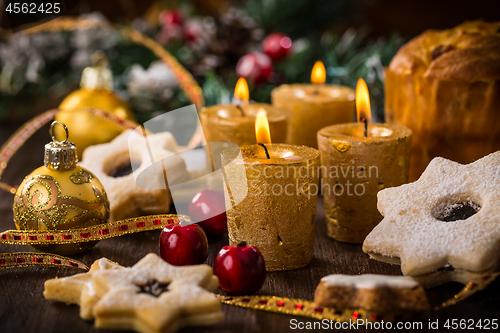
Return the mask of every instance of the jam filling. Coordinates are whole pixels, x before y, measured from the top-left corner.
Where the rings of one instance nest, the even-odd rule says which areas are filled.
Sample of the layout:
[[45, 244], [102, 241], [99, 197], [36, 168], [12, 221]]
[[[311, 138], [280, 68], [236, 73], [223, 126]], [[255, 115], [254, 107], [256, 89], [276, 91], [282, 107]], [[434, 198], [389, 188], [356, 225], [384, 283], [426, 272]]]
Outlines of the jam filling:
[[438, 272], [441, 271], [454, 271], [454, 267], [448, 264], [442, 267], [437, 270]]
[[117, 178], [126, 176], [132, 173], [134, 169], [137, 169], [140, 165], [140, 163], [133, 162], [129, 162], [129, 163], [122, 165], [117, 168], [111, 173], [111, 177]]
[[472, 203], [463, 203], [454, 205], [446, 210], [439, 219], [440, 220], [446, 222], [451, 222], [460, 220], [464, 220], [474, 215], [479, 211], [480, 207]]
[[139, 286], [140, 288], [140, 293], [144, 293], [149, 294], [153, 296], [158, 297], [164, 292], [168, 291], [168, 289], [169, 283], [165, 284], [163, 284], [155, 280], [154, 280], [143, 286]]

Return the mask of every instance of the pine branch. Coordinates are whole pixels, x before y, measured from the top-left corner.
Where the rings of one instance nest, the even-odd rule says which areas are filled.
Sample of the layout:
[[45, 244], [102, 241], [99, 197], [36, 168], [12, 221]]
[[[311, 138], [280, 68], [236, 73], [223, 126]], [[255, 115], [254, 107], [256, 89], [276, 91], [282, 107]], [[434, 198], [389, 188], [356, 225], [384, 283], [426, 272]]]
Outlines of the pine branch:
[[246, 9], [249, 15], [254, 18], [267, 34], [275, 31], [286, 33], [292, 38], [296, 38], [310, 36], [311, 32], [317, 32], [322, 30], [326, 27], [336, 24], [347, 18], [351, 17], [353, 13], [346, 0], [296, 0], [292, 1], [288, 0], [251, 0], [246, 3]]

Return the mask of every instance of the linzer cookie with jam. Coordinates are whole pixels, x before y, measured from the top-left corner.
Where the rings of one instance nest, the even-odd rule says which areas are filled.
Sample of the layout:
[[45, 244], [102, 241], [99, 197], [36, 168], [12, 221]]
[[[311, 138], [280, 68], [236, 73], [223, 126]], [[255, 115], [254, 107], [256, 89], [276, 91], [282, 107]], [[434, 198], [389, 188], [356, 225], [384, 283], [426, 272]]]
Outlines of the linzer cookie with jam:
[[92, 311], [93, 306], [99, 299], [95, 291], [92, 279], [92, 274], [100, 270], [110, 270], [122, 269], [125, 268], [105, 258], [100, 259], [95, 261], [90, 268], [89, 272], [62, 278], [58, 278], [47, 280], [44, 285], [44, 290], [43, 294], [46, 299], [56, 300], [68, 304], [75, 304], [80, 305], [80, 317], [83, 319], [90, 320], [93, 318]]
[[103, 258], [95, 262], [88, 273], [80, 274], [60, 279], [46, 280], [44, 294], [45, 298], [81, 305], [80, 316], [84, 319], [95, 319], [96, 328], [117, 329], [128, 329], [140, 332], [174, 332], [181, 327], [195, 325], [207, 325], [217, 323], [223, 320], [223, 314], [220, 308], [220, 301], [211, 293], [218, 288], [219, 282], [217, 276], [213, 275], [212, 269], [209, 265], [174, 266], [167, 263], [156, 254], [150, 253], [130, 268], [121, 266]]
[[189, 180], [190, 176], [186, 168], [184, 160], [178, 155], [179, 149], [173, 135], [167, 132], [144, 136], [136, 130], [127, 130], [108, 143], [88, 147], [84, 152], [81, 164], [94, 173], [101, 181], [109, 197], [111, 214], [110, 221], [115, 221], [144, 215], [166, 213], [170, 208], [171, 198], [165, 175], [165, 170], [169, 170], [169, 177], [168, 182], [170, 186]]
[[400, 265], [403, 274], [414, 278], [427, 288], [439, 285], [449, 281], [455, 281], [466, 284], [469, 280], [500, 270], [500, 209], [498, 204], [500, 200], [500, 150], [472, 163], [464, 165], [442, 158], [434, 158], [420, 178], [415, 182], [397, 187], [385, 189], [378, 193], [378, 208], [384, 218], [366, 238], [363, 244], [363, 251], [373, 259]]
[[174, 332], [180, 327], [196, 325], [207, 325], [217, 323], [223, 320], [220, 302], [211, 292], [218, 288], [218, 278], [212, 274], [212, 268], [207, 265], [181, 266], [174, 266], [167, 263], [156, 254], [150, 253], [132, 267], [121, 270], [96, 272], [92, 277], [99, 300], [93, 307], [96, 328], [117, 329], [131, 329], [140, 332]]

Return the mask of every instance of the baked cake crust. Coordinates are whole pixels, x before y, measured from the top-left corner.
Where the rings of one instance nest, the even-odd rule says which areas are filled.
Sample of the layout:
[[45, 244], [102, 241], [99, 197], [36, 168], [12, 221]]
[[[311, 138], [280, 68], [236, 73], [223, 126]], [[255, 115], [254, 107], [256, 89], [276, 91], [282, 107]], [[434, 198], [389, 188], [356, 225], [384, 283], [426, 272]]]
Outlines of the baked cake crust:
[[410, 128], [413, 134], [410, 164], [410, 182], [418, 179], [432, 158], [440, 156], [461, 163], [469, 163], [500, 149], [500, 125], [498, 109], [500, 102], [500, 23], [489, 23], [475, 21], [465, 23], [451, 29], [441, 31], [429, 30], [410, 41], [400, 49], [385, 72], [385, 118], [388, 123], [395, 123]]
[[360, 275], [352, 275], [334, 274], [322, 278], [315, 292], [315, 296], [314, 300], [317, 306], [339, 309], [352, 308], [361, 308], [380, 313], [407, 311], [423, 312], [429, 310], [429, 304], [425, 292], [416, 280], [409, 277], [368, 274]]
[[440, 31], [436, 30], [430, 30], [426, 31], [406, 44], [400, 49], [391, 62], [389, 70], [399, 74], [413, 75], [418, 74], [429, 77], [453, 80], [462, 80], [468, 82], [492, 82], [500, 80], [500, 22], [490, 23], [479, 21], [470, 21], [450, 29]]

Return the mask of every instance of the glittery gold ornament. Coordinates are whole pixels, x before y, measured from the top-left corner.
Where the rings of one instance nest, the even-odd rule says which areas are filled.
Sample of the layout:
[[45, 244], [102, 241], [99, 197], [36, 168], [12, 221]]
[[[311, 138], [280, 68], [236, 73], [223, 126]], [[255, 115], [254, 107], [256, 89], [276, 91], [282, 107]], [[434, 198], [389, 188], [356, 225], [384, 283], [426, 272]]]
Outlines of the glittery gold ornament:
[[[82, 74], [81, 83], [81, 88], [67, 96], [59, 106], [60, 111], [55, 119], [64, 123], [70, 128], [72, 136], [71, 139], [77, 146], [78, 155], [81, 157], [83, 152], [88, 146], [108, 142], [121, 133], [122, 129], [115, 123], [86, 112], [84, 108], [97, 108], [111, 113], [120, 119], [127, 119], [135, 122], [134, 115], [125, 102], [124, 102], [113, 92], [112, 75], [111, 71], [107, 67], [108, 61], [103, 51], [98, 51], [92, 55], [92, 67], [85, 68]], [[64, 133], [57, 128], [56, 134], [61, 135]]]
[[[60, 230], [87, 227], [108, 222], [109, 212], [109, 202], [104, 188], [99, 180], [89, 171], [77, 165], [78, 161], [75, 144], [68, 141], [68, 130], [65, 124], [58, 121], [53, 121], [50, 132], [53, 142], [45, 144], [44, 166], [38, 168], [25, 178], [17, 190], [14, 200], [13, 210], [16, 227], [20, 230]], [[45, 245], [32, 246], [37, 250], [65, 255], [70, 255], [84, 252], [93, 246], [95, 242], [88, 243]], [[61, 125], [66, 132], [66, 139], [62, 141], [56, 141], [53, 130], [56, 124]]]

